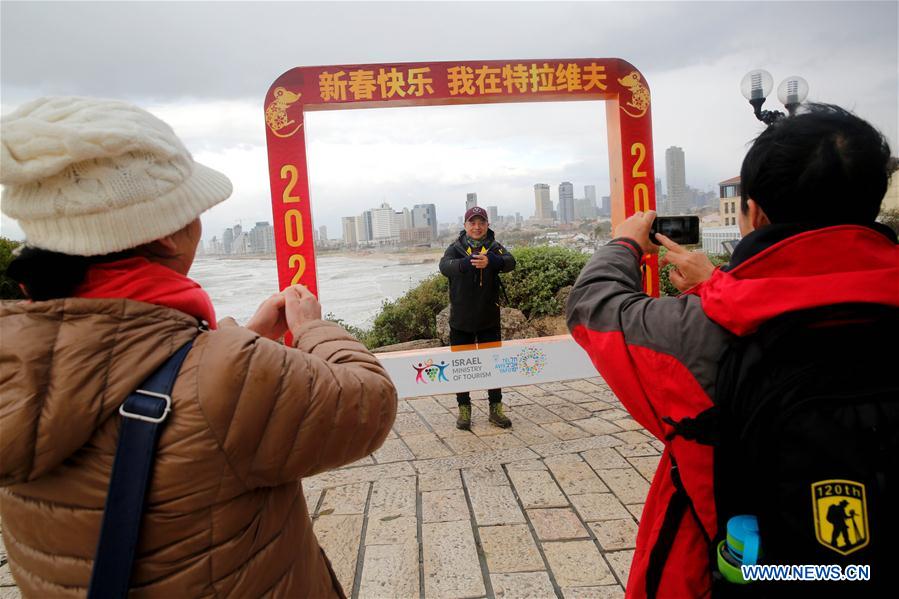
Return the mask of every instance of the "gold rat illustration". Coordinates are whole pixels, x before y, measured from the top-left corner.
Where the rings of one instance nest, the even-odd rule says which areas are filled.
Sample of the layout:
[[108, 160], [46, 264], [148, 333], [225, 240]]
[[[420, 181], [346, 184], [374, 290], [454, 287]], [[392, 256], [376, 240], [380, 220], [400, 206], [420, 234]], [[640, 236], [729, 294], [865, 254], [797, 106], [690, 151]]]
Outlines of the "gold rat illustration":
[[631, 99], [626, 105], [641, 111], [637, 114], [630, 112], [623, 106], [620, 108], [627, 114], [635, 118], [642, 117], [646, 112], [650, 104], [650, 96], [648, 88], [643, 84], [640, 75], [637, 71], [632, 71], [631, 73], [619, 79], [618, 82], [632, 93]]
[[283, 87], [277, 87], [274, 91], [274, 99], [265, 110], [265, 119], [273, 134], [278, 137], [285, 138], [292, 136], [302, 127], [302, 123], [298, 124], [295, 128], [288, 133], [278, 133], [288, 126], [296, 122], [287, 116], [287, 110], [290, 106], [299, 101], [301, 94], [292, 92]]

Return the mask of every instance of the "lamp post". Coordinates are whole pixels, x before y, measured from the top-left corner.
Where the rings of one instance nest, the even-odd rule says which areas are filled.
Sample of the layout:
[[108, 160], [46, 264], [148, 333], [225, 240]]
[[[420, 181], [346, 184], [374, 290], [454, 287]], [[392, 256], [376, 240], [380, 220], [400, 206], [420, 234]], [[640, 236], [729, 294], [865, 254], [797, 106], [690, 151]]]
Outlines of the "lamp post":
[[[746, 74], [741, 81], [741, 92], [753, 107], [756, 118], [770, 125], [787, 115], [779, 111], [760, 110], [773, 88], [773, 79], [770, 73], [761, 69], [756, 69]], [[777, 88], [778, 98], [784, 105], [790, 116], [794, 115], [797, 108], [806, 98], [808, 94], [808, 83], [800, 76], [790, 76], [782, 81]]]

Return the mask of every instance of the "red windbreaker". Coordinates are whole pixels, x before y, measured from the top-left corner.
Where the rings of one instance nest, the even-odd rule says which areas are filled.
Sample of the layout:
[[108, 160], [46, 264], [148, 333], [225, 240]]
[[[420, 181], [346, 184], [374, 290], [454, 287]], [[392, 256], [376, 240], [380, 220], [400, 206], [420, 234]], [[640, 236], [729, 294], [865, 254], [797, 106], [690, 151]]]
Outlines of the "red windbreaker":
[[[717, 526], [713, 490], [712, 447], [676, 437], [665, 439], [674, 430], [664, 419], [680, 420], [697, 415], [713, 405], [718, 362], [731, 338], [752, 333], [764, 322], [786, 312], [842, 303], [873, 303], [899, 307], [899, 250], [894, 233], [869, 227], [845, 225], [798, 232], [786, 226], [769, 225], [747, 236], [738, 246], [730, 269], [718, 269], [709, 280], [677, 298], [651, 298], [643, 293], [639, 258], [628, 243], [612, 243], [599, 249], [577, 279], [568, 303], [568, 325], [576, 341], [588, 352], [595, 366], [633, 417], [666, 445], [645, 503], [626, 592], [627, 598], [643, 598], [656, 584], [656, 598], [708, 597], [711, 589], [708, 540], [716, 535]], [[673, 461], [694, 508], [676, 522], [672, 541], [656, 547], [675, 486], [672, 476]]]

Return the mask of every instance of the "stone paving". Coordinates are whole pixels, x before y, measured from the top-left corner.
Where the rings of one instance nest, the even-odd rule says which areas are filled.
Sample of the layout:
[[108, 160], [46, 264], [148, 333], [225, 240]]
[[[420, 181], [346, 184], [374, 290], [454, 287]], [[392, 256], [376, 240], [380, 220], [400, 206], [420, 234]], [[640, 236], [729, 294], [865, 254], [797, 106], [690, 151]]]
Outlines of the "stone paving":
[[[623, 597], [642, 507], [663, 446], [628, 416], [601, 377], [506, 389], [503, 398], [514, 427], [503, 430], [488, 424], [486, 393], [473, 393], [473, 426], [470, 432], [455, 429], [456, 408], [455, 395], [440, 395], [400, 401], [397, 419], [387, 441], [375, 454], [347, 467], [303, 480], [304, 492], [314, 520], [314, 529], [348, 596], [367, 598], [397, 598], [560, 597], [566, 599]], [[19, 597], [0, 538], [0, 599]]]

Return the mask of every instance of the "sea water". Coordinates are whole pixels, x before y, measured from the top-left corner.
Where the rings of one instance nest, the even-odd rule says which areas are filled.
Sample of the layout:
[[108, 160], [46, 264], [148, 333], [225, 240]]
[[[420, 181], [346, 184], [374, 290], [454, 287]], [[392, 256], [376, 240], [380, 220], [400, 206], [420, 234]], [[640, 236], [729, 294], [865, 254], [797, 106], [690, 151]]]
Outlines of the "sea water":
[[[353, 326], [370, 327], [383, 301], [398, 298], [426, 278], [439, 272], [436, 260], [412, 264], [404, 262], [420, 262], [429, 258], [410, 256], [398, 257], [384, 254], [355, 257], [349, 256], [332, 256], [320, 257], [316, 260], [319, 295], [323, 315], [330, 313]], [[233, 258], [200, 256], [195, 261], [188, 275], [201, 285], [211, 297], [218, 318], [231, 315], [241, 324], [245, 324], [261, 302], [278, 291], [276, 261], [272, 258]]]

